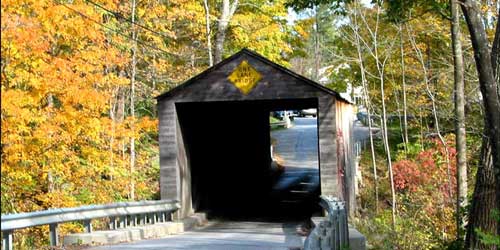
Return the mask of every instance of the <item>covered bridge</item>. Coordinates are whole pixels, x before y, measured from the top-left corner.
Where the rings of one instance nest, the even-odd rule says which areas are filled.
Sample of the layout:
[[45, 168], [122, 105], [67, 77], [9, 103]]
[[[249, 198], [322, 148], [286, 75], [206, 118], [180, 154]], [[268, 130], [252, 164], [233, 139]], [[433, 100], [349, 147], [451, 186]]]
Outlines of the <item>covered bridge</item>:
[[352, 132], [353, 106], [337, 93], [315, 82], [274, 63], [262, 56], [248, 49], [244, 49], [173, 89], [157, 97], [159, 118], [160, 168], [160, 186], [162, 199], [178, 199], [181, 204], [180, 216], [186, 216], [198, 210], [219, 210], [223, 213], [231, 210], [245, 212], [267, 206], [261, 197], [269, 191], [269, 173], [271, 166], [269, 111], [317, 108], [318, 147], [320, 194], [339, 196], [353, 205], [354, 197], [354, 161], [352, 157], [351, 136]]

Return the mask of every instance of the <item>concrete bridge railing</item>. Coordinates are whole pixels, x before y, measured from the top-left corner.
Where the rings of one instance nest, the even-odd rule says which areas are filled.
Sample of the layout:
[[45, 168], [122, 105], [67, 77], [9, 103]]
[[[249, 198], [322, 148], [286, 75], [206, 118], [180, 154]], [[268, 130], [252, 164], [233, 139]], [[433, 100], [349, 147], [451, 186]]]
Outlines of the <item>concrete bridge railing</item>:
[[58, 246], [58, 224], [77, 221], [82, 221], [86, 232], [92, 232], [92, 219], [105, 218], [110, 218], [109, 229], [117, 229], [119, 225], [121, 227], [141, 225], [148, 223], [164, 222], [171, 219], [169, 216], [180, 208], [178, 201], [174, 200], [161, 200], [157, 201], [122, 202], [103, 205], [92, 205], [73, 208], [59, 208], [27, 213], [9, 214], [1, 214], [2, 250], [12, 250], [13, 246], [13, 234], [14, 230], [43, 225], [49, 225], [50, 231], [50, 246]]
[[327, 213], [327, 217], [322, 217], [317, 220], [313, 219], [313, 223], [316, 225], [314, 229], [307, 238], [305, 242], [304, 250], [336, 250], [349, 249], [349, 231], [347, 218], [348, 218], [345, 206], [345, 202], [340, 201], [336, 197], [328, 196], [320, 196], [320, 204]]

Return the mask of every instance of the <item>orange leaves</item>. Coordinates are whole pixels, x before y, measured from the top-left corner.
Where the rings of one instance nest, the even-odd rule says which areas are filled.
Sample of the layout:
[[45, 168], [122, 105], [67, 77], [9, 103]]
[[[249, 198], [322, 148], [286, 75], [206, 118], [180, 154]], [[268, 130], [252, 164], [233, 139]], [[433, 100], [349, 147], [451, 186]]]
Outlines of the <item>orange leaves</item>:
[[[109, 155], [106, 149], [110, 138], [104, 135], [106, 120], [102, 117], [109, 109], [108, 102], [112, 87], [125, 85], [128, 80], [112, 69], [106, 72], [105, 68], [124, 67], [128, 62], [126, 56], [119, 50], [104, 43], [107, 33], [98, 25], [84, 18], [72, 11], [51, 1], [2, 1], [2, 63], [5, 63], [5, 70], [2, 74], [2, 90], [1, 94], [2, 106], [2, 190], [8, 190], [10, 200], [17, 206], [27, 210], [79, 205], [74, 195], [78, 194], [77, 187], [88, 186], [94, 192], [99, 191], [99, 183], [104, 168], [109, 162]], [[70, 6], [96, 20], [101, 21], [102, 15], [86, 4], [79, 2]]]
[[[1, 2], [2, 14], [2, 39], [1, 43], [2, 75], [1, 89], [2, 155], [2, 213], [14, 212], [14, 208], [20, 211], [40, 210], [50, 207], [68, 207], [88, 203], [103, 203], [128, 199], [128, 185], [131, 178], [137, 179], [137, 199], [149, 199], [157, 191], [158, 165], [155, 157], [158, 153], [157, 140], [157, 119], [148, 117], [127, 118], [130, 114], [130, 24], [122, 20], [117, 20], [100, 9], [80, 0], [63, 3], [88, 17], [84, 17], [57, 1], [7, 0]], [[139, 39], [147, 44], [188, 57], [193, 52], [192, 41], [204, 41], [203, 9], [200, 3], [186, 0], [177, 0], [168, 5], [157, 1], [141, 2], [138, 7], [138, 20], [144, 25], [165, 34], [166, 38], [140, 29]], [[136, 105], [139, 115], [155, 115], [151, 109], [153, 101], [145, 99], [157, 94], [168, 84], [182, 80], [204, 67], [199, 51], [192, 66], [186, 66], [184, 59], [174, 59], [151, 48], [139, 46]], [[119, 11], [126, 16], [131, 11], [127, 3], [114, 0], [106, 0], [99, 3], [110, 9]], [[131, 175], [129, 168], [130, 138], [135, 138], [137, 154], [136, 173]], [[88, 19], [92, 19], [122, 33], [122, 36]], [[150, 84], [152, 78], [159, 85]]]

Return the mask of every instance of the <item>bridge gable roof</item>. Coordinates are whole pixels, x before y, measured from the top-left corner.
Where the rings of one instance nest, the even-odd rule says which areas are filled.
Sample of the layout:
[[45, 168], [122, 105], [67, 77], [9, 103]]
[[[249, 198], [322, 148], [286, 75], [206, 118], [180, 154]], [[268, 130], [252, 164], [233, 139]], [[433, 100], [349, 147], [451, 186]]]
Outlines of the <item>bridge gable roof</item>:
[[[314, 81], [296, 73], [280, 65], [273, 62], [261, 55], [255, 52], [245, 48], [238, 52], [174, 88], [156, 97], [158, 102], [171, 99], [191, 101], [230, 100], [276, 99], [308, 97], [322, 95], [330, 95], [343, 102], [350, 103], [334, 91], [325, 87]], [[228, 77], [240, 63], [245, 60], [260, 73], [262, 77], [255, 87], [245, 95], [233, 85], [228, 79]]]

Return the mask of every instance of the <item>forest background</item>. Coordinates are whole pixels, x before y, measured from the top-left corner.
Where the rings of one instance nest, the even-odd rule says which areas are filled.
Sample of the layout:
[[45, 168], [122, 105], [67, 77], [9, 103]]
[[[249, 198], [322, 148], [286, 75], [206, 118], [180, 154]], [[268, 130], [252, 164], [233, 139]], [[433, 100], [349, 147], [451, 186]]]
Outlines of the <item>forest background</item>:
[[[278, 63], [340, 92], [360, 90], [356, 103], [371, 119], [365, 120], [367, 126], [379, 128], [381, 132], [372, 136], [361, 158], [362, 181], [358, 198], [359, 205], [352, 220], [366, 236], [372, 249], [455, 249], [466, 248], [493, 249], [500, 241], [496, 232], [498, 217], [494, 215], [496, 187], [490, 148], [484, 146], [486, 113], [474, 53], [474, 45], [469, 38], [467, 20], [446, 1], [357, 1], [175, 0], [81, 0], [67, 1], [3, 0], [1, 4], [1, 116], [2, 128], [1, 157], [1, 214], [131, 200], [159, 199], [158, 129], [155, 96], [174, 87], [244, 47], [251, 49]], [[499, 1], [494, 0], [476, 1], [488, 41], [493, 45], [491, 53], [495, 53], [494, 38], [498, 36]], [[19, 230], [14, 236], [19, 248], [36, 248], [47, 243], [47, 227]], [[456, 112], [456, 41], [460, 42], [463, 71], [463, 118]], [[77, 223], [62, 226], [62, 233], [78, 231], [83, 227]], [[450, 27], [453, 20], [457, 20], [458, 38], [453, 41]], [[471, 208], [478, 218], [467, 228]], [[456, 140], [458, 133], [467, 135], [464, 140]], [[290, 20], [291, 6], [295, 9], [294, 18]], [[457, 130], [457, 121], [462, 121], [461, 130]]]

